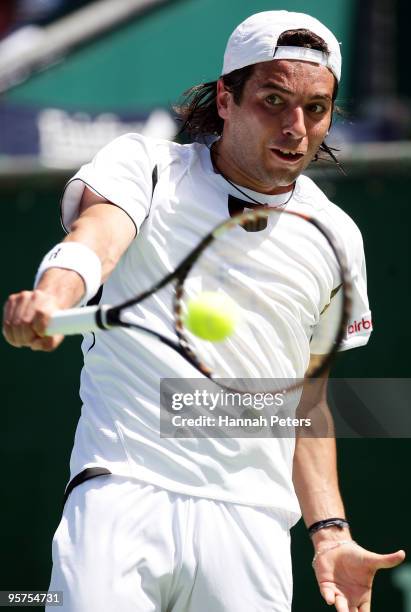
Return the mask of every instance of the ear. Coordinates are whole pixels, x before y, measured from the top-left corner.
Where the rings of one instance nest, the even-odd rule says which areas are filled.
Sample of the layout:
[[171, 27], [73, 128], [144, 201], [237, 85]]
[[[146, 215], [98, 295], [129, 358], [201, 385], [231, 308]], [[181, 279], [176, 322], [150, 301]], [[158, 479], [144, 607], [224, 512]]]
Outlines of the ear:
[[226, 120], [229, 114], [229, 106], [231, 101], [232, 95], [227, 89], [225, 89], [224, 83], [221, 77], [217, 82], [217, 87], [216, 102], [218, 113], [221, 119]]

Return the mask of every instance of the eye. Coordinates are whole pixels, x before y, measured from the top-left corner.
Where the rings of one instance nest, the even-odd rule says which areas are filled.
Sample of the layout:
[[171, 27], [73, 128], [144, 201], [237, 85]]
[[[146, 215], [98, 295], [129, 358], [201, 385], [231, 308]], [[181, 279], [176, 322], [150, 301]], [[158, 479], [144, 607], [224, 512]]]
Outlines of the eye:
[[271, 94], [265, 98], [266, 101], [269, 105], [274, 106], [281, 104], [284, 101], [276, 94]]
[[321, 114], [326, 112], [327, 110], [326, 106], [324, 104], [318, 103], [314, 103], [309, 106], [309, 111], [315, 114]]

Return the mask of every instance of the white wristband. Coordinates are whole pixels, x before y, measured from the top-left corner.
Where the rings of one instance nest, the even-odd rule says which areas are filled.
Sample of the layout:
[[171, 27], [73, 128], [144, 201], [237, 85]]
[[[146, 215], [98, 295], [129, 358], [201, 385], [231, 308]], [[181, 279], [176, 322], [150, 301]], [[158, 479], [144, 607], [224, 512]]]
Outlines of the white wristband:
[[85, 293], [78, 305], [84, 305], [96, 294], [101, 284], [101, 263], [99, 258], [94, 251], [85, 245], [77, 242], [64, 242], [58, 244], [49, 251], [44, 257], [39, 267], [35, 278], [34, 287], [36, 288], [41, 278], [45, 271], [51, 268], [61, 268], [71, 270], [77, 272], [83, 279], [85, 286]]

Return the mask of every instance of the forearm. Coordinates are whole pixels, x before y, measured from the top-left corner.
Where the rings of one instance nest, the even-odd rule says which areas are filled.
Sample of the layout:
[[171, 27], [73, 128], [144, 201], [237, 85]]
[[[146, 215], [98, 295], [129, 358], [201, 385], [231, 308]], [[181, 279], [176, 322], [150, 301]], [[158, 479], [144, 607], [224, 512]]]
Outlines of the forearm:
[[76, 272], [69, 270], [57, 268], [52, 268], [43, 274], [36, 288], [42, 291], [51, 297], [55, 299], [56, 304], [59, 309], [63, 309], [70, 308], [79, 303], [83, 296], [85, 291], [85, 286], [82, 277]]
[[[334, 436], [316, 438], [315, 433], [310, 437], [300, 437], [296, 441], [293, 470], [293, 480], [295, 489], [300, 505], [305, 523], [308, 527], [318, 521], [330, 518], [345, 518], [345, 511], [339, 488], [337, 469], [336, 444]], [[313, 537], [314, 546], [317, 542], [327, 539], [346, 539], [350, 537], [348, 528], [341, 530], [337, 527], [319, 530]], [[317, 409], [323, 415], [326, 410], [330, 419], [328, 407], [323, 403]]]
[[122, 210], [115, 206], [108, 204], [103, 203], [99, 204], [95, 204], [84, 211], [78, 219], [74, 222], [70, 232], [64, 241], [80, 242], [94, 251], [100, 259], [102, 267], [102, 283], [106, 280], [113, 270], [118, 262], [121, 256], [134, 238], [135, 230], [133, 225], [128, 217]]
[[[124, 250], [133, 237], [133, 231], [128, 220], [122, 211], [115, 207], [104, 204], [97, 204], [83, 212], [73, 225], [71, 231], [62, 242], [75, 242], [85, 245], [97, 255], [101, 263], [101, 282], [103, 283], [113, 270]], [[82, 277], [76, 272], [62, 268], [51, 268], [43, 274], [36, 287], [57, 299], [60, 308], [69, 308], [78, 303], [84, 295], [85, 287]]]
[[[70, 233], [63, 242], [81, 243], [82, 247], [77, 247], [77, 259], [72, 261], [69, 257], [65, 260], [61, 260], [62, 267], [53, 267], [53, 258], [46, 258], [44, 266], [40, 266], [40, 274], [37, 279], [36, 290], [20, 292], [10, 295], [4, 307], [3, 333], [7, 341], [15, 347], [27, 346], [34, 350], [53, 350], [63, 341], [63, 336], [57, 334], [46, 338], [45, 334], [50, 318], [56, 310], [69, 308], [76, 305], [84, 298], [94, 295], [100, 285], [109, 275], [135, 236], [135, 227], [130, 218], [120, 209], [105, 202], [101, 202], [95, 194], [86, 191], [82, 199], [80, 215], [73, 225]], [[53, 252], [53, 257], [60, 251]]]

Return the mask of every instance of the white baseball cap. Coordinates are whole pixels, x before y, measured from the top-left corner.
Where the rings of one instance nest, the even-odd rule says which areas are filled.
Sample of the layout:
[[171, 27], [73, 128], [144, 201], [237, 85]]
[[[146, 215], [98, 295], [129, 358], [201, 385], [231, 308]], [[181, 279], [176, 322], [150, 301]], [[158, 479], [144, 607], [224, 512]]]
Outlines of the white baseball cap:
[[[340, 49], [340, 45], [332, 32], [318, 20], [306, 14], [282, 10], [280, 11], [266, 11], [255, 14], [243, 21], [234, 31], [228, 40], [224, 56], [222, 75], [228, 74], [234, 70], [258, 63], [278, 59], [288, 59], [318, 63], [330, 69], [339, 83], [341, 76], [342, 59]], [[281, 34], [287, 30], [306, 29], [322, 38], [327, 45], [329, 52], [294, 46], [282, 46], [278, 47], [277, 42]]]

